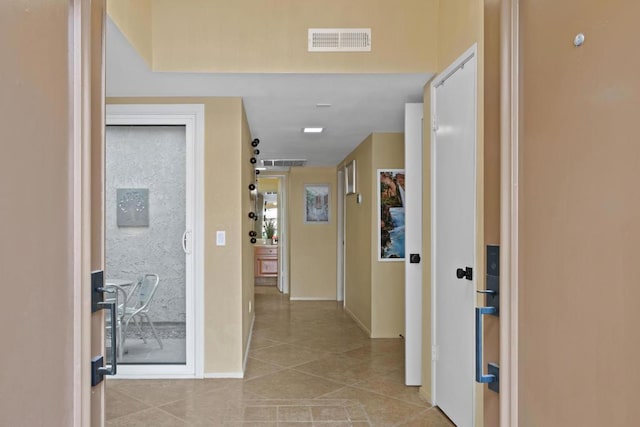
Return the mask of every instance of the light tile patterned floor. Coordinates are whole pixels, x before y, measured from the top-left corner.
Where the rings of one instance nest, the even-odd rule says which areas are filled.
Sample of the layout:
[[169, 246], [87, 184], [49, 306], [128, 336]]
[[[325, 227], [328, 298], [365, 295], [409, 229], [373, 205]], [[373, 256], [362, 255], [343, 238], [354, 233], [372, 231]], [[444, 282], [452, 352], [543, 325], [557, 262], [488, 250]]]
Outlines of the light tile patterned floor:
[[110, 380], [107, 385], [107, 427], [132, 426], [307, 426], [381, 426], [448, 427], [454, 426], [447, 418], [420, 398], [416, 387], [406, 387], [403, 383], [403, 342], [399, 339], [370, 340], [336, 302], [312, 301], [290, 301], [273, 288], [256, 287], [256, 318], [245, 379], [171, 380]]

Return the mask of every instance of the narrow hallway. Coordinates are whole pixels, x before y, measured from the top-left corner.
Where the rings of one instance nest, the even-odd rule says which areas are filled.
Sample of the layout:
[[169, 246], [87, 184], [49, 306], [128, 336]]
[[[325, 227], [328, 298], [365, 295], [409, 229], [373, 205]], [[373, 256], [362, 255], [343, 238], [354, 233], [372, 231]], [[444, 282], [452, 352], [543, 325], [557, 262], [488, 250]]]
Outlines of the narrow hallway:
[[107, 426], [308, 426], [420, 426], [447, 427], [453, 425], [436, 409], [431, 407], [419, 397], [417, 387], [405, 387], [403, 383], [403, 342], [399, 339], [370, 340], [344, 311], [340, 303], [328, 301], [290, 301], [271, 287], [256, 287], [256, 317], [245, 379], [173, 380], [109, 380], [107, 387]]

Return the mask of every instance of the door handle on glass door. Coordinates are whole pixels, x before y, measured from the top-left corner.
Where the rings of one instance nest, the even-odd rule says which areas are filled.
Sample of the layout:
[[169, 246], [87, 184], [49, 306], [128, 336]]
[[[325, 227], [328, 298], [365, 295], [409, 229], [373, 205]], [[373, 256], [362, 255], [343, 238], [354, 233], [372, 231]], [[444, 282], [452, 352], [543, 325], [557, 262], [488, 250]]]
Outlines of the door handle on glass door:
[[187, 240], [187, 235], [192, 233], [191, 232], [190, 230], [185, 230], [182, 237], [182, 244], [183, 250], [186, 254], [190, 254], [192, 250], [188, 249]]

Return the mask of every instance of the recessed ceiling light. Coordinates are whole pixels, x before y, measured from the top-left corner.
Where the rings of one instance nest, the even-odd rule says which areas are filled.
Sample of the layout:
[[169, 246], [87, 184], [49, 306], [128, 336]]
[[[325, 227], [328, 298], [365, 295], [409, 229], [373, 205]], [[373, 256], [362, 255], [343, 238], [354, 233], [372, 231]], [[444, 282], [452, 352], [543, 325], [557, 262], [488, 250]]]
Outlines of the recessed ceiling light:
[[332, 104], [328, 103], [320, 103], [316, 104], [316, 107], [319, 108], [327, 108], [332, 106]]
[[324, 128], [322, 127], [307, 127], [303, 128], [303, 130], [304, 133], [319, 133], [323, 132]]

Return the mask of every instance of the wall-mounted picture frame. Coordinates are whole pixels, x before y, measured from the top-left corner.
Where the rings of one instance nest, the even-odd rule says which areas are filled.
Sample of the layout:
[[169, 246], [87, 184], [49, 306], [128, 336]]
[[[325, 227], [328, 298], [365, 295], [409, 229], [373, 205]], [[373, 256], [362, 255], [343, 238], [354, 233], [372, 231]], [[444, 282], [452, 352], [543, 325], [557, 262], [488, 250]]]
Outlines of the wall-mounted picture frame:
[[345, 194], [348, 195], [352, 194], [356, 194], [357, 190], [356, 185], [356, 160], [354, 159], [344, 167], [345, 175]]
[[116, 206], [117, 210], [116, 215], [117, 227], [149, 227], [149, 188], [118, 188], [116, 191]]
[[405, 257], [405, 173], [403, 169], [377, 169], [378, 207], [378, 223], [380, 224], [378, 240], [378, 261], [404, 261]]
[[304, 187], [304, 198], [305, 202], [304, 221], [307, 224], [328, 224], [330, 221], [330, 184], [306, 184]]

